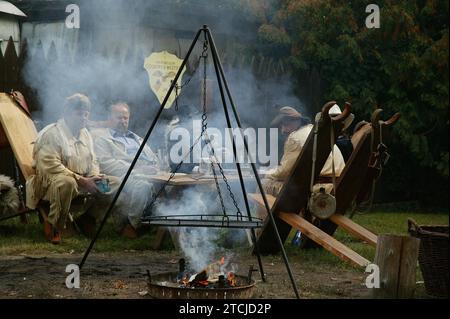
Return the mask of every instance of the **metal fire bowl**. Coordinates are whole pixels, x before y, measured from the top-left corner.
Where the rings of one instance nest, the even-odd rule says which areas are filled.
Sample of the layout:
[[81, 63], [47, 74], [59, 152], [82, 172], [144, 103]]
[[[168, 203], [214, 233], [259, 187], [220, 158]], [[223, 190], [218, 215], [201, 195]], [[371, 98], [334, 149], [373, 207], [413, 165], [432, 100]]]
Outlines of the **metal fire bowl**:
[[176, 281], [177, 273], [163, 273], [151, 277], [151, 281], [148, 282], [148, 292], [151, 297], [158, 299], [248, 299], [252, 297], [255, 286], [255, 281], [251, 280], [250, 284], [247, 284], [248, 277], [236, 275], [237, 285], [236, 287], [222, 288], [189, 288], [179, 287], [179, 285]]
[[145, 224], [170, 227], [205, 227], [228, 228], [260, 228], [264, 225], [262, 219], [252, 217], [251, 221], [248, 217], [238, 217], [233, 215], [231, 216], [224, 217], [224, 215], [171, 215], [169, 216], [151, 216], [142, 218], [142, 223]]

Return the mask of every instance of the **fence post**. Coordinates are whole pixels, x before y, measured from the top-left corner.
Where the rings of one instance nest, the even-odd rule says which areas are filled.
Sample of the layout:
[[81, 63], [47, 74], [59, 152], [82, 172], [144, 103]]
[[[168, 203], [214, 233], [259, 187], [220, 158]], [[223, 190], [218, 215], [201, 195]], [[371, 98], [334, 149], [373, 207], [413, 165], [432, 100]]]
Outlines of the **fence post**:
[[377, 245], [374, 263], [379, 266], [380, 274], [380, 288], [372, 290], [374, 298], [412, 298], [415, 290], [417, 262], [420, 240], [414, 237], [393, 235], [379, 235]]
[[10, 36], [4, 55], [4, 65], [6, 78], [4, 92], [8, 92], [12, 89], [17, 89], [19, 80], [19, 71], [18, 58], [13, 39]]

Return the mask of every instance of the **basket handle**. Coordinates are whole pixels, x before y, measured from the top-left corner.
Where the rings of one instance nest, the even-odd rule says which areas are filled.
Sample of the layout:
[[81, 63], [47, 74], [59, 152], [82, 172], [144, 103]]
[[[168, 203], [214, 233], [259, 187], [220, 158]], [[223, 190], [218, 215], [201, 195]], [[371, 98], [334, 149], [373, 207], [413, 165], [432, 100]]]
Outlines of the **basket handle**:
[[418, 233], [422, 231], [422, 229], [420, 227], [412, 218], [408, 218], [407, 223], [408, 221], [408, 230], [409, 234], [416, 233]]
[[411, 235], [414, 232], [418, 234], [427, 235], [432, 235], [437, 237], [448, 238], [449, 238], [449, 234], [447, 234], [435, 232], [428, 231], [421, 228], [412, 218], [408, 218], [408, 231]]

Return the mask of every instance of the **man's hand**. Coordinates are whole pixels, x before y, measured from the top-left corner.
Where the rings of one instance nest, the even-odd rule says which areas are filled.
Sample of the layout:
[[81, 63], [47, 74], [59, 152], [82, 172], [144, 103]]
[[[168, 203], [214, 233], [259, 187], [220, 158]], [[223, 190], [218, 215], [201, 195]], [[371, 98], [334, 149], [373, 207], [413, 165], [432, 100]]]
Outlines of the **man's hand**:
[[96, 185], [95, 182], [100, 180], [103, 179], [99, 176], [96, 176], [92, 177], [83, 177], [79, 178], [77, 182], [78, 186], [88, 191], [89, 193], [94, 194], [98, 193], [100, 191], [99, 190]]

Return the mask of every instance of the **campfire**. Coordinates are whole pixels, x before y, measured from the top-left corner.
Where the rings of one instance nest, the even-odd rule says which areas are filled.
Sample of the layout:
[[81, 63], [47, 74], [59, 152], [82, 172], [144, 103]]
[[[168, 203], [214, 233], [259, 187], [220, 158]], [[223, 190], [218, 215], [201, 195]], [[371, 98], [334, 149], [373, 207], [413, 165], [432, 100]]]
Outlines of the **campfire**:
[[178, 298], [183, 299], [190, 298], [197, 299], [206, 298], [210, 299], [243, 298], [250, 298], [252, 294], [255, 283], [251, 278], [255, 270], [251, 265], [247, 276], [241, 276], [236, 274], [232, 271], [228, 271], [225, 266], [225, 257], [208, 265], [199, 272], [195, 272], [188, 270], [184, 259], [179, 259], [179, 271], [176, 273], [167, 273], [151, 276], [148, 271], [149, 281], [149, 294], [155, 298]]
[[225, 260], [223, 256], [221, 259], [215, 262], [210, 264], [201, 271], [195, 274], [191, 275], [185, 269], [185, 263], [184, 259], [180, 259], [179, 263], [180, 267], [179, 275], [180, 279], [178, 282], [181, 287], [194, 288], [215, 288], [236, 287], [236, 277], [234, 273], [230, 271], [226, 272], [223, 268]]

